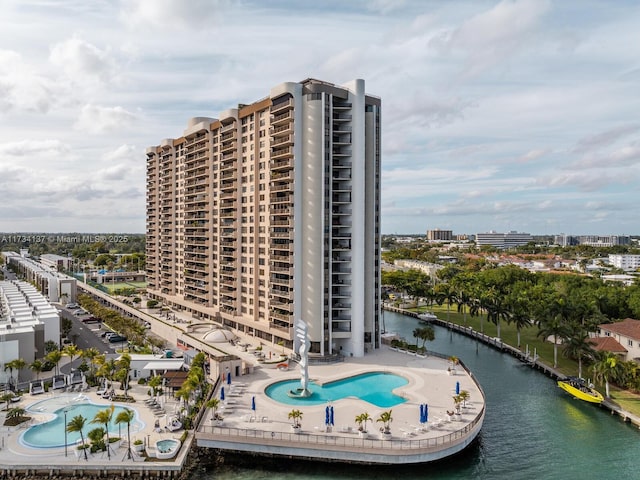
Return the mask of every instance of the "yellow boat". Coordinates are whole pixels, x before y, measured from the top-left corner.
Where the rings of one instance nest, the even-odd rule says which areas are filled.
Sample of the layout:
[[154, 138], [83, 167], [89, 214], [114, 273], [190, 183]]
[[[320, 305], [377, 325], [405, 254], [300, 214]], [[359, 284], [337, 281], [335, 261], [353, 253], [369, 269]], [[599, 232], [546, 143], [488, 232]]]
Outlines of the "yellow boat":
[[566, 379], [557, 381], [558, 386], [576, 398], [587, 402], [599, 404], [604, 401], [604, 397], [590, 385], [587, 384], [584, 379], [573, 377], [567, 377]]

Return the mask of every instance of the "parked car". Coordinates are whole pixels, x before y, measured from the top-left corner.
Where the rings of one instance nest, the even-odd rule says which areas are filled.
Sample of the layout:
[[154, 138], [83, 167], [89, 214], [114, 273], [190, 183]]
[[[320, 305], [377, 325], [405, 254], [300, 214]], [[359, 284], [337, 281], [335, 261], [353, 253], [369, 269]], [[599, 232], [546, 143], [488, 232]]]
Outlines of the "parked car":
[[118, 343], [125, 342], [127, 341], [127, 337], [119, 335], [120, 334], [116, 334], [108, 337], [109, 342], [112, 343]]
[[89, 317], [81, 319], [82, 322], [86, 324], [93, 323], [101, 323], [101, 319], [97, 317], [93, 316], [89, 316]]
[[115, 332], [109, 331], [103, 331], [100, 336], [103, 338], [109, 338], [111, 336], [116, 334]]
[[79, 308], [79, 305], [75, 303], [68, 303], [64, 306], [68, 309], [75, 309]]
[[78, 309], [71, 312], [76, 316], [80, 316], [87, 315], [88, 313], [86, 310], [82, 309]]

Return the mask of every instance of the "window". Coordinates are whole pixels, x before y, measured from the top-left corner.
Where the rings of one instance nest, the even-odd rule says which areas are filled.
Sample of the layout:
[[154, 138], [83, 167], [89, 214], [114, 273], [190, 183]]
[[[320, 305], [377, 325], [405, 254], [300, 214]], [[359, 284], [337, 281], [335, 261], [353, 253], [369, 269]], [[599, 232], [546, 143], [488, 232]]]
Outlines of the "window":
[[630, 338], [628, 341], [628, 345], [629, 347], [633, 347], [633, 342]]

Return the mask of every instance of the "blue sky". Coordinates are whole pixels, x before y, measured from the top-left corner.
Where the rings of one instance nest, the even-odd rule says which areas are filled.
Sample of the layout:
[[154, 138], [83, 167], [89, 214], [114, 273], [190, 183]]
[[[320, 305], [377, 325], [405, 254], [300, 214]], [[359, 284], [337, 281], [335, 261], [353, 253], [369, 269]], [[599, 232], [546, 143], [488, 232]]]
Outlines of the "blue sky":
[[0, 27], [0, 231], [143, 232], [145, 227], [145, 148], [167, 137], [179, 136], [192, 116], [213, 116], [237, 103], [250, 103], [267, 95], [272, 85], [314, 77], [340, 84], [355, 78], [365, 78], [367, 91], [383, 98], [382, 233], [423, 233], [430, 228], [450, 229], [457, 233], [516, 230], [539, 234], [639, 234], [637, 208], [640, 192], [640, 3], [579, 0], [437, 1], [385, 0], [320, 1], [214, 0], [4, 0]]

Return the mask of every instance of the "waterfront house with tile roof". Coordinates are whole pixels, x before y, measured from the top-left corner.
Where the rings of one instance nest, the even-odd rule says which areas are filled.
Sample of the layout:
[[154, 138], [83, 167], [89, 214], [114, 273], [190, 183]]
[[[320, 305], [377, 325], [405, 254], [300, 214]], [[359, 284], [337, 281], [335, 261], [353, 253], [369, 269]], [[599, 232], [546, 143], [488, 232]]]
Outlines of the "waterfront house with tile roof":
[[[640, 320], [627, 318], [621, 321], [608, 324], [600, 324], [599, 329], [598, 338], [609, 337], [614, 340], [622, 347], [626, 348], [625, 360], [631, 360], [640, 361]], [[619, 347], [614, 347], [618, 350], [614, 353], [621, 353]]]

